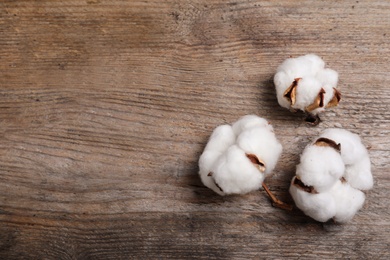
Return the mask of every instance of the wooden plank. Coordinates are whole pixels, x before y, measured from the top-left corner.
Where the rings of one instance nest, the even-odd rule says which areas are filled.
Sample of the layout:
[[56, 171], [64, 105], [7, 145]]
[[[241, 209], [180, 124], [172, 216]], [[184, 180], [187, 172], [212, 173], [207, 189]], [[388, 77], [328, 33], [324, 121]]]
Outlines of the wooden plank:
[[[0, 259], [73, 259], [188, 258], [233, 259], [264, 258], [345, 258], [386, 259], [390, 257], [389, 149], [390, 117], [390, 72], [389, 53], [390, 4], [386, 1], [307, 1], [303, 4], [287, 0], [271, 1], [142, 1], [1, 1], [0, 9]], [[312, 138], [327, 127], [343, 127], [359, 134], [369, 149], [375, 178], [375, 189], [368, 192], [365, 206], [351, 222], [344, 225], [320, 224], [304, 216], [300, 211], [286, 212], [273, 208], [262, 190], [243, 196], [219, 197], [203, 186], [197, 175], [197, 162], [211, 132], [218, 125], [232, 122], [246, 114], [256, 114], [268, 118], [284, 148], [280, 162], [267, 182], [279, 198], [292, 203], [287, 190], [301, 151]], [[329, 66], [340, 73], [340, 86], [343, 96], [340, 106], [321, 115], [323, 122], [314, 129], [304, 124], [302, 114], [293, 114], [277, 105], [272, 78], [277, 66], [287, 57], [310, 53], [321, 55]]]

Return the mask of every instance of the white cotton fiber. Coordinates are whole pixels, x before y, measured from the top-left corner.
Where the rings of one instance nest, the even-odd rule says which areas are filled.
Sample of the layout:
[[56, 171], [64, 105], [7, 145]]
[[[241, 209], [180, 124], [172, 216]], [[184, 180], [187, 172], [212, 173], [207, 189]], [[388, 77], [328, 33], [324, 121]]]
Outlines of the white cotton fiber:
[[330, 192], [317, 193], [315, 194], [309, 193], [299, 188], [293, 184], [296, 177], [294, 177], [291, 184], [289, 191], [297, 207], [303, 211], [307, 215], [320, 222], [325, 222], [332, 218], [336, 215], [336, 204]]
[[[335, 96], [335, 88], [337, 87], [338, 77], [338, 73], [332, 69], [326, 68], [323, 60], [315, 54], [309, 54], [299, 57], [286, 59], [277, 69], [277, 71], [274, 77], [274, 83], [277, 95], [278, 102], [281, 106], [292, 110], [296, 109], [308, 112], [315, 115], [325, 110], [327, 106]], [[292, 101], [286, 94], [292, 85], [294, 81], [298, 82], [295, 88], [296, 93], [295, 97]], [[318, 103], [318, 96], [322, 96], [322, 101]], [[331, 104], [333, 105], [337, 105], [339, 99]], [[319, 93], [323, 91], [323, 95]]]
[[309, 74], [312, 75], [314, 75], [318, 73], [322, 70], [323, 70], [325, 66], [325, 62], [318, 56], [314, 54], [308, 54], [303, 56], [297, 57], [302, 60], [306, 60], [310, 62], [310, 65], [308, 66], [310, 70]]
[[325, 222], [332, 218], [337, 222], [342, 223], [351, 220], [358, 210], [361, 209], [364, 203], [365, 197], [364, 193], [351, 187], [348, 183], [343, 183], [339, 180], [327, 191], [316, 193], [309, 193], [301, 189], [293, 184], [294, 178], [289, 190], [295, 202], [296, 206], [300, 209], [307, 215], [320, 222]]
[[309, 186], [313, 186], [318, 192], [329, 190], [343, 175], [345, 170], [345, 167], [340, 155], [336, 150], [331, 147], [322, 147], [311, 144], [306, 147], [301, 156], [300, 163], [297, 167], [296, 174], [300, 179], [304, 183]]
[[353, 188], [347, 183], [343, 183], [339, 180], [334, 186], [331, 191], [333, 197], [336, 205], [336, 213], [333, 219], [337, 222], [343, 223], [348, 221], [352, 219], [356, 212], [361, 209], [365, 201], [365, 197], [364, 193], [358, 190]]
[[[298, 81], [298, 85], [296, 91], [297, 98], [295, 104], [290, 106], [293, 107], [291, 108], [298, 109], [304, 111], [308, 105], [310, 105], [316, 98], [320, 92], [322, 88], [322, 85], [320, 81], [313, 77], [305, 77]], [[311, 112], [315, 114], [326, 109], [323, 107], [317, 109]]]
[[331, 128], [327, 129], [321, 133], [320, 137], [325, 137], [335, 141], [337, 143], [341, 143], [341, 155], [345, 164], [353, 164], [357, 162], [364, 157], [368, 156], [368, 153], [365, 147], [361, 142], [361, 140], [359, 136], [350, 132], [350, 131], [343, 129]]
[[324, 222], [332, 218], [337, 222], [343, 223], [351, 220], [358, 210], [362, 208], [365, 200], [365, 194], [359, 190], [367, 190], [372, 188], [373, 184], [373, 180], [371, 172], [371, 165], [367, 150], [361, 142], [360, 137], [344, 129], [327, 129], [317, 138], [305, 148], [301, 156], [299, 165], [297, 165], [296, 174], [291, 183], [290, 192], [298, 208], [300, 209], [307, 215], [318, 221]]
[[346, 166], [346, 170], [344, 176], [345, 179], [349, 182], [352, 187], [363, 190], [367, 190], [372, 188], [373, 184], [373, 178], [371, 172], [371, 165], [368, 152], [364, 145], [363, 145], [359, 136], [344, 129], [331, 128], [324, 131], [320, 136], [328, 138], [333, 140], [341, 145], [341, 156]]
[[214, 180], [208, 176], [216, 160], [224, 153], [228, 150], [228, 148], [234, 144], [236, 138], [230, 125], [221, 125], [215, 129], [210, 137], [208, 142], [199, 160], [199, 172], [201, 179], [205, 186], [206, 186], [220, 194], [222, 193], [215, 184]]
[[273, 128], [266, 119], [259, 117], [255, 115], [245, 115], [233, 124], [232, 127], [234, 133], [237, 137], [242, 131], [252, 128], [256, 127], [257, 128], [262, 128], [262, 127], [266, 128], [271, 131], [273, 131]]
[[282, 146], [275, 137], [274, 133], [265, 127], [255, 127], [242, 132], [237, 138], [236, 142], [239, 147], [247, 153], [256, 155], [256, 156], [264, 161], [266, 165], [266, 169], [264, 173], [266, 175], [270, 174], [275, 167], [280, 155], [282, 151]]
[[314, 54], [307, 54], [307, 55], [296, 57], [298, 58], [291, 58], [287, 59], [278, 67], [277, 72], [278, 73], [280, 72], [285, 74], [284, 77], [286, 77], [290, 80], [290, 84], [296, 78], [315, 75], [322, 69], [324, 68], [325, 64], [321, 58]]
[[346, 170], [344, 174], [344, 177], [352, 187], [353, 187], [360, 190], [367, 190], [372, 189], [373, 185], [373, 177], [371, 171], [371, 163], [369, 157], [367, 156], [362, 159], [358, 162], [354, 164], [346, 166]]
[[230, 125], [221, 125], [216, 128], [213, 132], [205, 148], [205, 150], [210, 150], [214, 151], [223, 152], [227, 150], [227, 148], [234, 144], [236, 137]]
[[262, 185], [265, 175], [261, 173], [247, 157], [245, 152], [236, 145], [233, 145], [223, 154], [218, 158], [216, 162], [213, 166], [211, 170], [213, 173], [212, 177], [222, 190], [226, 194], [243, 194], [252, 191], [260, 189]]
[[224, 194], [216, 185], [214, 179], [209, 176], [210, 173], [212, 168], [215, 163], [215, 162], [223, 153], [207, 150], [209, 151], [204, 151], [199, 160], [199, 174], [204, 185], [209, 188], [213, 190], [217, 193], [221, 195], [225, 195]]
[[229, 125], [223, 125], [216, 128], [213, 132], [199, 160], [199, 174], [204, 185], [221, 195], [232, 194], [242, 194], [259, 189], [262, 185], [263, 181], [267, 174], [271, 173], [274, 168], [282, 150], [282, 146], [276, 138], [272, 127], [267, 120], [254, 115], [249, 115], [241, 118], [231, 126]]

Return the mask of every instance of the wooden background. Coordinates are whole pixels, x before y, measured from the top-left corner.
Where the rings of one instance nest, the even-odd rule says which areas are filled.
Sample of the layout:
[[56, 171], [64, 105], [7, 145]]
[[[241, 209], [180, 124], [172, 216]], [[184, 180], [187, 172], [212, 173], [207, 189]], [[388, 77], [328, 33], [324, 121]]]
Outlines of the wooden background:
[[[293, 1], [289, 0], [267, 1], [228, 0], [108, 1], [91, 0], [53, 1], [19, 1], [1, 0], [0, 9], [0, 259], [171, 259], [175, 258], [212, 259], [288, 258], [327, 259], [341, 258], [390, 259], [390, 145], [390, 1]], [[265, 117], [272, 123], [284, 149], [281, 159], [272, 176], [266, 182], [279, 198], [292, 203], [287, 190], [301, 151], [320, 131], [328, 127], [343, 127], [361, 135], [370, 153], [376, 187], [367, 193], [365, 206], [350, 223], [343, 225], [315, 222], [296, 209], [289, 213], [272, 207], [263, 190], [243, 196], [220, 197], [203, 186], [197, 174], [197, 162], [211, 132], [218, 125], [232, 122], [246, 114], [255, 114]], [[339, 86], [343, 95], [340, 106], [322, 115], [323, 122], [317, 127], [308, 127], [303, 121], [303, 115], [291, 113], [277, 105], [272, 78], [277, 66], [286, 58], [315, 52], [340, 74]]]

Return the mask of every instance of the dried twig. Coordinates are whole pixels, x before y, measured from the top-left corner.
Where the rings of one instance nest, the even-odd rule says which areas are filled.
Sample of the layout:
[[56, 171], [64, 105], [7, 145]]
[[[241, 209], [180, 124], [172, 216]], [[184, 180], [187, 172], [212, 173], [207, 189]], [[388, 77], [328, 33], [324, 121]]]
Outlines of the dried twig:
[[275, 207], [290, 211], [293, 209], [293, 206], [285, 203], [276, 198], [273, 194], [269, 189], [265, 183], [263, 182], [262, 186], [270, 198], [272, 202], [272, 205]]

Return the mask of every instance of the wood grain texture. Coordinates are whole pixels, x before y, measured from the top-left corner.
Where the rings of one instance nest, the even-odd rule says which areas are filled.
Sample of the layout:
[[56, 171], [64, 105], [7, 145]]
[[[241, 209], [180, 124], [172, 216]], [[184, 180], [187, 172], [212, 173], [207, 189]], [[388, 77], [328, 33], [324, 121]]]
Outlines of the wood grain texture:
[[[175, 258], [218, 259], [272, 259], [276, 258], [329, 259], [341, 258], [364, 259], [390, 259], [390, 253], [390, 158], [390, 3], [386, 1], [245, 1], [200, 0], [134, 1], [73, 0], [69, 1], [0, 1], [0, 259], [171, 259]], [[281, 160], [267, 183], [279, 198], [292, 203], [287, 189], [302, 150], [319, 132], [328, 127], [343, 127], [359, 134], [370, 151], [376, 188], [368, 192], [364, 207], [349, 224], [341, 225], [317, 223], [297, 210], [286, 212], [273, 208], [262, 190], [242, 196], [219, 197], [203, 186], [197, 174], [197, 162], [211, 132], [218, 125], [232, 122], [246, 114], [256, 114], [267, 118], [274, 125], [276, 134], [284, 148]], [[277, 105], [272, 78], [277, 66], [286, 58], [314, 52], [324, 58], [328, 66], [338, 71], [343, 98], [340, 106], [322, 115], [323, 122], [314, 129], [304, 124], [302, 114], [293, 114]]]

